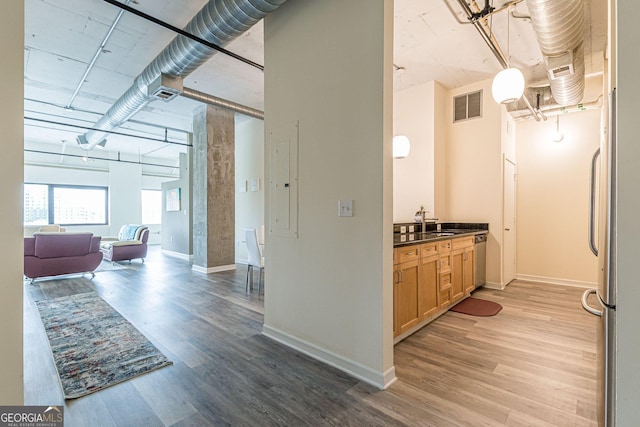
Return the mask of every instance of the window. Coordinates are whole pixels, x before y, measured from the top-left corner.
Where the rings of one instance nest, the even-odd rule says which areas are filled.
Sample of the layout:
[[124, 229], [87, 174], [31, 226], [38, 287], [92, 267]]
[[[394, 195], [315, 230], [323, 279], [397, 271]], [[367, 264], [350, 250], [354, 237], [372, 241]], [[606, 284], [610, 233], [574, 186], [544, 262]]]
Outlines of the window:
[[24, 184], [24, 221], [25, 225], [57, 224], [62, 225], [106, 225], [108, 216], [108, 187], [102, 187], [35, 184]]
[[142, 190], [142, 224], [161, 224], [162, 202], [162, 190]]

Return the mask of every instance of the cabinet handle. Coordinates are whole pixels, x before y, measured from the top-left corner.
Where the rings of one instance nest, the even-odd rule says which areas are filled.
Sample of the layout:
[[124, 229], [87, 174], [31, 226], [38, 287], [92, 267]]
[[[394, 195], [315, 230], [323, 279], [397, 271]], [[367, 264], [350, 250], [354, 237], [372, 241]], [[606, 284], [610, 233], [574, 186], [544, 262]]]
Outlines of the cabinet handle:
[[399, 279], [398, 283], [402, 283], [403, 279], [403, 271], [401, 270], [399, 270]]
[[439, 260], [437, 260], [437, 270], [440, 270], [441, 268], [441, 261]]
[[466, 261], [468, 256], [468, 253], [466, 252], [464, 252], [464, 255], [463, 260]]

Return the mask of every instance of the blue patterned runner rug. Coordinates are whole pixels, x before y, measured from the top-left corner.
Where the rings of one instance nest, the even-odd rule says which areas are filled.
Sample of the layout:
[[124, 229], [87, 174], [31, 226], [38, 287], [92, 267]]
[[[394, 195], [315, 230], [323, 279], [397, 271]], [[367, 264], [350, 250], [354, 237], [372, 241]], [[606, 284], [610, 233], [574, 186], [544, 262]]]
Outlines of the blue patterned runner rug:
[[65, 399], [78, 398], [165, 366], [172, 364], [152, 343], [105, 301], [93, 292], [74, 295], [36, 302], [49, 342], [62, 387]]

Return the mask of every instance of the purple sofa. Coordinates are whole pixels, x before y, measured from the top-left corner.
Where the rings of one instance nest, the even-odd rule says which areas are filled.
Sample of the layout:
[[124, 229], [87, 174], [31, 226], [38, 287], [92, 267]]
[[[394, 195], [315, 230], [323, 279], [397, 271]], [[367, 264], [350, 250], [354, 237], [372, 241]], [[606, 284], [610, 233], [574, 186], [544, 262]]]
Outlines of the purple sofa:
[[76, 273], [93, 272], [100, 263], [104, 255], [99, 251], [101, 236], [93, 236], [93, 233], [68, 233], [35, 233], [33, 237], [24, 237], [24, 275], [33, 282], [36, 278]]
[[104, 238], [100, 246], [100, 250], [103, 254], [105, 259], [113, 263], [120, 261], [136, 259], [140, 258], [143, 263], [147, 253], [147, 245], [149, 234], [149, 230], [147, 226], [141, 225], [133, 225], [129, 224], [122, 227], [120, 231], [117, 239], [113, 238]]

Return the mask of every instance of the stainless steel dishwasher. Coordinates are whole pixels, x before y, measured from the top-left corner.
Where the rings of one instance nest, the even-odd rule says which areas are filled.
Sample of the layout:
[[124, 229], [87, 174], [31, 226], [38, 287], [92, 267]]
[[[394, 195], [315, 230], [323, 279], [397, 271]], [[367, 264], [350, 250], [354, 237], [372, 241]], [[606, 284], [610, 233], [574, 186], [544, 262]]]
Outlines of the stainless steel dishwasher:
[[474, 240], [475, 244], [474, 249], [475, 249], [474, 253], [475, 259], [474, 258], [475, 276], [475, 288], [484, 285], [486, 282], [486, 248], [487, 234], [476, 234]]

